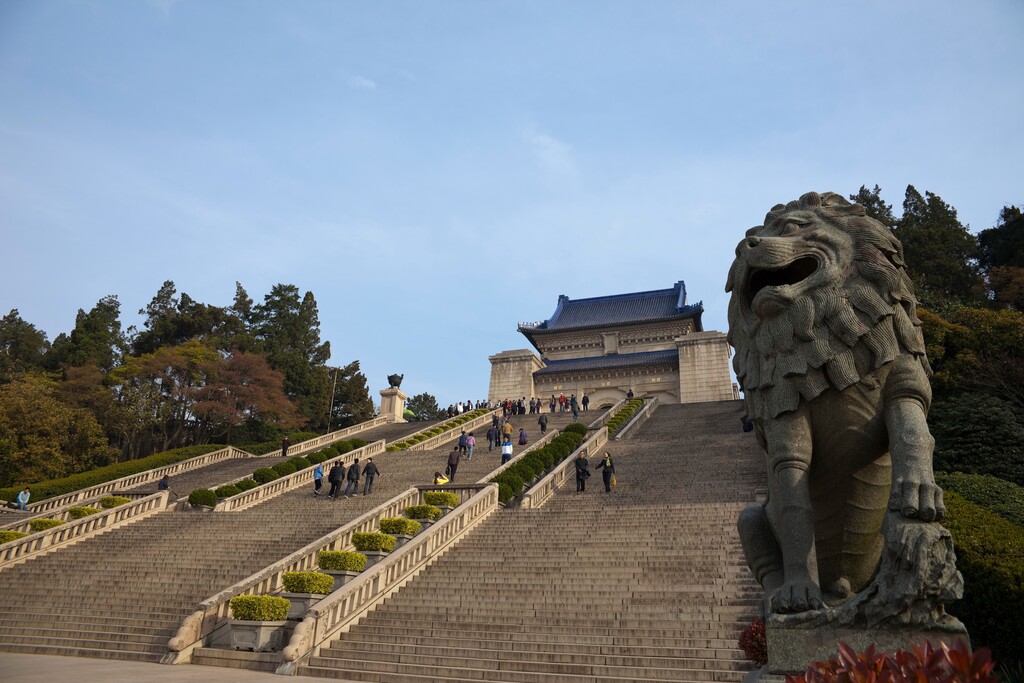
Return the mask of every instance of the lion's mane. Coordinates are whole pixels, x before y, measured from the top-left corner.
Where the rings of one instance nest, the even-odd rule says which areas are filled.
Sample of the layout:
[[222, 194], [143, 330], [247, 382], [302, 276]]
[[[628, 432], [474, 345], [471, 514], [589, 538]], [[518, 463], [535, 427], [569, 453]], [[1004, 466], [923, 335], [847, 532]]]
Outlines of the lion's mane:
[[906, 272], [901, 244], [884, 225], [866, 215], [862, 205], [848, 203], [840, 194], [811, 192], [792, 202], [775, 205], [765, 218], [764, 225], [753, 228], [746, 234], [753, 237], [771, 229], [793, 211], [813, 212], [818, 222], [815, 228], [842, 231], [851, 237], [854, 245], [853, 265], [843, 278], [814, 289], [788, 306], [780, 315], [762, 320], [743, 304], [744, 283], [736, 281], [745, 271], [734, 263], [726, 289], [732, 292], [728, 313], [730, 342], [736, 350], [733, 366], [745, 397], [749, 417], [770, 419], [797, 408], [801, 400], [811, 401], [831, 387], [843, 391], [902, 354], [913, 354], [930, 376], [912, 284]]

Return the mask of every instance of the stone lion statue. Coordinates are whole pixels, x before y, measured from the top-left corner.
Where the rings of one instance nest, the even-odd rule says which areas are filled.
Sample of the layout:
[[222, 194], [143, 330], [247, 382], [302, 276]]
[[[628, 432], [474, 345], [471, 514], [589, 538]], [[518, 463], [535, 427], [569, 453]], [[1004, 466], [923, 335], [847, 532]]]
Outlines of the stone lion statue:
[[[944, 517], [943, 492], [935, 483], [932, 468], [933, 440], [925, 423], [931, 397], [928, 365], [912, 284], [905, 270], [902, 247], [891, 231], [836, 193], [811, 193], [769, 211], [763, 225], [750, 229], [739, 244], [728, 276], [730, 343], [735, 349], [734, 367], [744, 393], [745, 407], [768, 461], [768, 499], [764, 505], [746, 509], [737, 523], [748, 563], [765, 590], [765, 612], [779, 614], [798, 613], [840, 603], [872, 582], [888, 542], [895, 566], [912, 545], [922, 546], [921, 531], [882, 534], [888, 508], [896, 519], [930, 523]], [[940, 524], [917, 524], [916, 528], [940, 529], [932, 540], [949, 550], [939, 564], [952, 561], [952, 545]], [[918, 572], [917, 583], [929, 581]]]

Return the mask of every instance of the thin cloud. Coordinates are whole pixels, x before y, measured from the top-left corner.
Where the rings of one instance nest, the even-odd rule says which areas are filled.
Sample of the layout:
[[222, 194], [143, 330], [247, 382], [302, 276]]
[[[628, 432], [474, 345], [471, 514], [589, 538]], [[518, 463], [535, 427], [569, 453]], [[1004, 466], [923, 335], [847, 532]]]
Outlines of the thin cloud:
[[523, 138], [528, 144], [544, 183], [552, 189], [577, 189], [580, 183], [580, 174], [573, 157], [571, 146], [548, 134], [531, 127], [522, 132]]
[[377, 88], [377, 83], [370, 79], [360, 75], [358, 75], [349, 79], [348, 83], [351, 88], [360, 89], [372, 90]]

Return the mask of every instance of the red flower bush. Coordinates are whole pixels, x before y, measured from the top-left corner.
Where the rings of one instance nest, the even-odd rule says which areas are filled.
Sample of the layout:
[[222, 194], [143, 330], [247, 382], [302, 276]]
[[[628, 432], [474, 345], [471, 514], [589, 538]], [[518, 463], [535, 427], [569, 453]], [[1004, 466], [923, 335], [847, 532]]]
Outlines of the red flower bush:
[[746, 657], [759, 666], [766, 664], [768, 659], [767, 652], [767, 646], [765, 624], [760, 620], [754, 620], [742, 633], [739, 639], [739, 647], [743, 650]]
[[900, 650], [891, 655], [877, 652], [872, 644], [862, 653], [857, 653], [843, 643], [838, 644], [839, 656], [826, 662], [817, 662], [810, 665], [803, 676], [786, 676], [786, 683], [996, 683], [997, 679], [992, 672], [994, 666], [988, 648], [982, 648], [972, 653], [963, 641], [959, 641], [951, 648], [942, 643], [938, 648], [927, 641], [908, 652]]

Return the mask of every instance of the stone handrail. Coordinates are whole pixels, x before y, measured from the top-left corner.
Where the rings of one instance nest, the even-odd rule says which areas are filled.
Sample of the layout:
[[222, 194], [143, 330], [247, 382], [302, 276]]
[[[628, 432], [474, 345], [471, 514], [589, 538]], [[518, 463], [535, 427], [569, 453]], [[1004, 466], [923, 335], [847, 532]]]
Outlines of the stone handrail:
[[607, 428], [602, 427], [594, 433], [575, 451], [543, 478], [528, 489], [523, 495], [520, 507], [529, 509], [542, 506], [553, 494], [556, 489], [568, 478], [575, 475], [575, 466], [574, 462], [581, 450], [586, 450], [588, 459], [608, 441]]
[[479, 483], [487, 483], [495, 477], [519, 461], [522, 457], [531, 452], [545, 446], [559, 434], [562, 433], [558, 430], [553, 430], [537, 441], [516, 455], [506, 463], [484, 476]]
[[633, 417], [625, 426], [620, 429], [613, 439], [615, 441], [619, 441], [627, 438], [636, 432], [651, 416], [658, 405], [658, 397], [649, 397], [645, 399], [645, 404]]
[[350, 627], [384, 599], [426, 568], [450, 546], [498, 509], [498, 486], [491, 484], [387, 557], [312, 607], [302, 622], [296, 626], [288, 645], [283, 650], [284, 662], [275, 673], [293, 675], [300, 662], [306, 659], [337, 634]]
[[[311, 466], [289, 475], [271, 481], [249, 490], [221, 500], [214, 509], [215, 512], [233, 512], [252, 506], [295, 488], [312, 482], [315, 468]], [[338, 463], [348, 466], [357, 458], [372, 457], [385, 452], [385, 440], [380, 440], [323, 462], [325, 472]]]
[[173, 475], [196, 469], [228, 459], [244, 457], [251, 457], [251, 455], [232, 446], [227, 447], [199, 456], [168, 465], [148, 470], [56, 497], [29, 504], [28, 509], [33, 512], [42, 512], [77, 503], [89, 498], [93, 498], [140, 485], [158, 481], [165, 475]]
[[[447, 431], [411, 446], [404, 450], [409, 451], [419, 451], [432, 450], [439, 447], [445, 443], [458, 437], [462, 430], [471, 431], [485, 424], [489, 424], [495, 411], [492, 410], [480, 416], [462, 424], [458, 425]], [[406, 441], [416, 434], [405, 437], [403, 440]]]
[[198, 604], [195, 612], [186, 617], [178, 631], [168, 642], [168, 652], [161, 662], [169, 664], [187, 662], [192, 649], [203, 644], [219, 629], [225, 625], [230, 617], [229, 603], [232, 598], [244, 594], [263, 594], [276, 592], [281, 585], [281, 575], [288, 571], [308, 571], [316, 568], [319, 552], [327, 550], [340, 550], [351, 548], [352, 533], [376, 531], [382, 518], [401, 516], [405, 508], [420, 503], [421, 495], [419, 490], [411, 488], [345, 525], [242, 580]]
[[[69, 508], [76, 506], [90, 506], [94, 504], [98, 505], [98, 501], [105, 496], [97, 496], [92, 498], [76, 502], [74, 506], [72, 505], [29, 516], [21, 516], [10, 522], [0, 523], [0, 529], [31, 533], [31, 522], [38, 519], [49, 518], [70, 521]], [[151, 495], [151, 492], [124, 492], [118, 495], [133, 499], [138, 499]]]
[[161, 491], [135, 501], [43, 531], [0, 545], [0, 570], [34, 556], [48, 552], [58, 547], [72, 543], [131, 521], [136, 521], [164, 510], [167, 506], [169, 496], [167, 491]]
[[625, 404], [628, 399], [623, 398], [606, 411], [597, 419], [588, 426], [588, 429], [592, 431], [600, 428], [606, 425], [611, 419], [614, 414]]
[[[298, 455], [322, 448], [345, 438], [382, 425], [388, 424], [389, 420], [385, 415], [358, 424], [304, 441], [297, 444], [290, 444], [289, 449], [289, 455]], [[280, 448], [265, 454], [260, 457], [282, 457]]]

